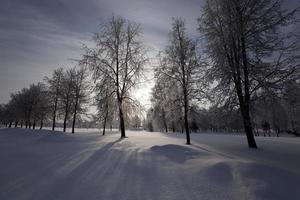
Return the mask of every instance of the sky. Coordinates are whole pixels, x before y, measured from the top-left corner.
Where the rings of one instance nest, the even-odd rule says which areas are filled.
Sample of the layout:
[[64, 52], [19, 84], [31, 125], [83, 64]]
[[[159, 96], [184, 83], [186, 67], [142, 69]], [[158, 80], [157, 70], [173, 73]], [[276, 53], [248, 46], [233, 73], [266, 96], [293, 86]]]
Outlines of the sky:
[[[52, 71], [59, 67], [69, 68], [75, 64], [71, 60], [80, 58], [83, 52], [82, 45], [91, 43], [91, 38], [95, 32], [99, 31], [99, 25], [113, 15], [119, 15], [141, 24], [143, 32], [143, 41], [150, 50], [148, 55], [153, 56], [168, 43], [168, 33], [171, 27], [172, 17], [184, 17], [187, 23], [188, 31], [195, 35], [197, 34], [197, 18], [200, 14], [201, 6], [201, 1], [192, 0], [109, 0], [32, 0], [1, 0], [0, 11], [0, 103], [8, 103], [10, 94], [39, 81], [43, 80], [44, 76], [51, 76]], [[143, 104], [149, 104], [150, 91], [153, 83], [142, 84], [139, 89], [135, 91], [135, 96], [142, 101]], [[148, 78], [151, 79], [151, 73], [147, 73]], [[151, 68], [151, 66], [147, 66], [147, 69]]]
[[[153, 56], [167, 44], [168, 40], [168, 34], [171, 28], [172, 17], [182, 17], [186, 20], [187, 30], [191, 37], [197, 37], [197, 19], [201, 14], [201, 7], [204, 0], [90, 0], [1, 0], [0, 9], [0, 103], [8, 103], [10, 94], [39, 81], [42, 81], [45, 76], [51, 76], [52, 71], [59, 67], [68, 68], [74, 66], [72, 59], [77, 59], [81, 57], [83, 44], [90, 44], [92, 35], [99, 30], [99, 25], [113, 15], [119, 15], [141, 24], [143, 31], [143, 40], [145, 44], [150, 50], [149, 55]], [[135, 91], [135, 95], [144, 105], [149, 106], [149, 102], [150, 92], [154, 82], [150, 82], [141, 86]], [[298, 0], [284, 0], [289, 7], [299, 6]], [[149, 80], [152, 74], [148, 72]], [[153, 66], [147, 66], [148, 70]]]

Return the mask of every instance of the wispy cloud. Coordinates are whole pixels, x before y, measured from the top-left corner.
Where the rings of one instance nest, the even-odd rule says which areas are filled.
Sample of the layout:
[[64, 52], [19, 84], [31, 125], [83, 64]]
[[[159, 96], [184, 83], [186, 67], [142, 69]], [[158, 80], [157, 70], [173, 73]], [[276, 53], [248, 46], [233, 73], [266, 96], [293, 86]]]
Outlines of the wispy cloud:
[[[42, 80], [45, 75], [50, 75], [51, 71], [59, 66], [66, 66], [70, 65], [69, 58], [79, 58], [82, 52], [81, 43], [89, 43], [92, 34], [98, 30], [99, 26], [102, 22], [113, 14], [117, 15], [121, 15], [142, 25], [145, 43], [152, 49], [151, 55], [155, 55], [157, 51], [166, 45], [168, 33], [171, 27], [171, 18], [180, 16], [186, 19], [188, 32], [194, 37], [198, 36], [196, 18], [201, 15], [201, 5], [203, 0], [130, 0], [34, 0], [2, 0], [0, 8], [0, 89], [0, 103], [7, 103], [10, 93], [30, 84], [30, 83]], [[297, 4], [293, 1], [289, 1], [291, 5]]]

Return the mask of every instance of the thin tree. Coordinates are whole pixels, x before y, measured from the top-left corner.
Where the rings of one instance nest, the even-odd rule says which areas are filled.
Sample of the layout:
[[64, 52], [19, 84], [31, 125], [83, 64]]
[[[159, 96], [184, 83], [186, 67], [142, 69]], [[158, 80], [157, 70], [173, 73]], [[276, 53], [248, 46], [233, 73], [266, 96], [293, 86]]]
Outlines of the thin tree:
[[58, 112], [58, 108], [62, 87], [63, 73], [64, 73], [62, 68], [61, 68], [54, 70], [54, 71], [51, 78], [47, 77], [45, 77], [45, 79], [48, 85], [50, 98], [50, 102], [53, 114], [52, 115], [52, 128], [53, 132], [55, 130], [57, 113]]
[[89, 102], [89, 99], [90, 85], [88, 82], [88, 72], [87, 68], [86, 68], [82, 66], [81, 65], [79, 69], [75, 69], [75, 74], [73, 90], [74, 96], [73, 116], [72, 125], [72, 133], [74, 133], [75, 126], [78, 113], [79, 114], [83, 114], [86, 110], [84, 106]]
[[193, 93], [195, 92], [195, 84], [200, 73], [201, 66], [199, 62], [199, 57], [196, 50], [196, 41], [189, 38], [186, 32], [185, 24], [184, 20], [179, 18], [173, 19], [172, 29], [169, 40], [169, 44], [163, 53], [162, 58], [162, 63], [159, 67], [158, 72], [174, 80], [176, 85], [180, 88], [178, 97], [181, 103], [183, 112], [184, 128], [186, 135], [186, 143], [190, 145], [190, 133], [188, 117], [189, 113], [190, 106], [190, 102], [193, 97]]
[[71, 115], [73, 111], [71, 109], [74, 103], [74, 92], [73, 94], [75, 83], [75, 77], [76, 73], [74, 68], [70, 68], [72, 69], [67, 70], [63, 77], [62, 82], [62, 87], [61, 89], [62, 91], [60, 95], [62, 106], [62, 111], [64, 116], [63, 123], [63, 132], [66, 132], [67, 122]]
[[168, 124], [167, 111], [171, 104], [173, 106], [172, 101], [167, 101], [170, 96], [165, 94], [169, 93], [170, 95], [170, 87], [168, 87], [168, 77], [161, 75], [156, 75], [157, 78], [154, 86], [152, 89], [151, 99], [152, 109], [152, 114], [151, 116], [153, 121], [157, 123], [155, 124], [158, 125], [160, 129], [165, 129], [163, 130], [167, 133], [168, 131]]
[[[102, 135], [105, 135], [106, 129], [106, 127], [108, 120], [112, 121], [114, 114], [115, 116], [117, 106], [115, 98], [113, 98], [113, 93], [111, 89], [112, 87], [111, 83], [107, 82], [103, 84], [98, 84], [95, 89], [97, 94], [95, 98], [98, 112], [98, 118], [102, 123]], [[109, 81], [109, 79], [106, 80]]]

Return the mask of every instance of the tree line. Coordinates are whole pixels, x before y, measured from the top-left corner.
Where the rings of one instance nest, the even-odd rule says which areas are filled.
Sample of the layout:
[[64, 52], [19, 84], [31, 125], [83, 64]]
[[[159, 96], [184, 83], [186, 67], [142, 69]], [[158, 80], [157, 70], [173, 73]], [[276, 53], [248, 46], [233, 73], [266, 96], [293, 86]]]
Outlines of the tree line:
[[87, 113], [89, 106], [94, 105], [97, 109], [97, 114], [93, 115], [90, 120], [96, 123], [102, 123], [103, 131], [104, 136], [108, 122], [111, 128], [114, 123], [119, 123], [119, 128], [121, 133], [121, 137], [126, 137], [125, 132], [125, 126], [130, 126], [136, 128], [141, 128], [141, 123], [140, 112], [141, 106], [137, 100], [133, 98], [131, 92], [136, 86], [139, 80], [143, 75], [144, 66], [148, 59], [146, 55], [145, 48], [141, 40], [141, 29], [139, 24], [127, 20], [122, 17], [118, 17], [112, 16], [107, 22], [102, 25], [100, 31], [94, 35], [93, 40], [95, 45], [91, 48], [86, 46], [83, 47], [84, 52], [82, 58], [76, 61], [76, 67], [65, 69], [61, 68], [54, 70], [51, 77], [45, 77], [44, 82], [33, 84], [28, 88], [25, 88], [18, 92], [11, 94], [11, 100], [5, 105], [1, 105], [0, 109], [0, 122], [10, 127], [17, 126], [36, 129], [36, 124], [39, 124], [41, 130], [43, 128], [44, 120], [52, 121], [52, 130], [56, 130], [57, 120], [63, 121], [63, 130], [65, 133], [69, 122], [71, 121], [72, 133], [74, 133], [77, 121]]
[[[155, 84], [152, 90], [151, 107], [147, 112], [147, 118], [144, 124], [149, 130], [172, 131], [180, 131], [186, 133], [186, 143], [190, 144], [190, 131], [205, 130], [234, 130], [239, 131], [243, 129], [246, 134], [249, 147], [256, 148], [255, 136], [260, 128], [267, 130], [272, 128], [278, 132], [289, 130], [296, 134], [299, 128], [299, 90], [300, 86], [299, 54], [299, 36], [294, 29], [298, 21], [299, 8], [290, 11], [283, 8], [280, 0], [207, 0], [203, 5], [201, 15], [197, 20], [198, 38], [189, 36], [186, 26], [186, 21], [180, 17], [174, 18], [170, 32], [168, 45], [155, 57], [158, 64], [154, 66]], [[67, 122], [72, 119], [72, 131], [73, 133], [77, 117], [86, 112], [91, 98], [90, 94], [94, 94], [92, 104], [96, 106], [98, 111], [93, 120], [102, 122], [103, 136], [108, 123], [117, 122], [122, 137], [126, 137], [125, 130], [128, 125], [128, 119], [141, 123], [137, 114], [141, 107], [133, 97], [133, 90], [141, 81], [144, 76], [145, 65], [149, 65], [146, 47], [142, 40], [141, 25], [119, 16], [113, 16], [100, 26], [100, 31], [93, 36], [94, 47], [85, 46], [83, 56], [77, 63], [78, 67], [68, 70], [58, 69], [53, 72], [52, 77], [46, 77], [44, 83], [33, 84], [28, 88], [11, 95], [11, 101], [6, 105], [1, 107], [1, 120], [10, 126], [20, 124], [29, 127], [34, 126], [38, 123], [43, 127], [43, 121], [47, 116], [52, 118], [52, 129], [55, 129], [57, 117], [63, 121], [63, 129], [66, 130]]]
[[[202, 9], [202, 14], [198, 19], [198, 29], [200, 41], [188, 36], [184, 19], [178, 18], [173, 19], [172, 28], [169, 35], [169, 45], [158, 55], [159, 63], [155, 69], [156, 82], [152, 92], [152, 107], [148, 112], [148, 128], [162, 130], [166, 132], [170, 129], [185, 132], [186, 136], [186, 143], [190, 145], [190, 127], [203, 130], [212, 129], [238, 129], [242, 126], [246, 134], [249, 147], [257, 148], [254, 136], [259, 128], [268, 129], [272, 128], [278, 132], [285, 130], [297, 134], [299, 127], [299, 98], [300, 94], [299, 59], [299, 36], [295, 30], [298, 18], [299, 8], [290, 11], [283, 9], [281, 1], [273, 0], [213, 0], [206, 1]], [[205, 102], [209, 107], [200, 109]], [[239, 112], [239, 116], [235, 115]]]
[[16, 127], [19, 125], [20, 127], [31, 128], [35, 129], [38, 123], [41, 130], [46, 120], [52, 119], [52, 130], [55, 130], [56, 125], [56, 121], [58, 118], [63, 120], [63, 131], [66, 131], [68, 120], [72, 120], [72, 132], [73, 134], [78, 115], [86, 112], [86, 106], [89, 100], [89, 94], [88, 96], [89, 86], [87, 80], [88, 72], [86, 68], [82, 67], [78, 68], [74, 67], [65, 71], [63, 68], [55, 69], [51, 77], [45, 77], [45, 81], [30, 85], [29, 88], [23, 88], [21, 91], [11, 94], [11, 99], [5, 106], [1, 106], [1, 122], [5, 124], [9, 127]]

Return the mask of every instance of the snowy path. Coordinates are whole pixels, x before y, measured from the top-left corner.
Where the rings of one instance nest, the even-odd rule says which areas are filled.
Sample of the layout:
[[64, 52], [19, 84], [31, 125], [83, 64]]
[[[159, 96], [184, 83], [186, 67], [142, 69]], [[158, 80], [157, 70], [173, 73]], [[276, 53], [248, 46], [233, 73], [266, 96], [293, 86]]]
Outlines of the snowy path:
[[192, 135], [193, 146], [184, 145], [184, 140], [181, 135], [174, 136], [158, 133], [136, 132], [127, 132], [128, 138], [121, 140], [116, 134], [103, 137], [95, 134], [67, 134], [53, 133], [49, 131], [37, 131], [21, 129], [0, 129], [0, 200], [7, 200], [60, 200], [81, 200], [85, 199], [90, 200], [98, 199], [109, 200], [165, 200], [246, 199], [297, 199], [300, 195], [300, 140], [296, 138], [258, 138], [258, 143], [262, 148], [258, 150], [251, 150], [247, 148], [244, 137], [238, 136], [197, 134]]

